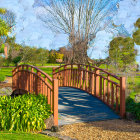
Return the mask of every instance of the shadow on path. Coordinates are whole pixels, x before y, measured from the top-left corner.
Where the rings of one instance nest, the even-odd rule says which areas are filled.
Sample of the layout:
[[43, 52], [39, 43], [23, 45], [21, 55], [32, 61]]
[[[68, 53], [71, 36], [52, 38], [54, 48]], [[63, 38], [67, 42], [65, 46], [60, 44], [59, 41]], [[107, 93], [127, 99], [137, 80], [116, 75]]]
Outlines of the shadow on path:
[[97, 121], [104, 120], [112, 119], [116, 119], [121, 118], [116, 114], [106, 105], [103, 102], [83, 91], [78, 89], [67, 87], [60, 87], [59, 90], [59, 107], [58, 105], [59, 113], [59, 125], [69, 124], [81, 122]]

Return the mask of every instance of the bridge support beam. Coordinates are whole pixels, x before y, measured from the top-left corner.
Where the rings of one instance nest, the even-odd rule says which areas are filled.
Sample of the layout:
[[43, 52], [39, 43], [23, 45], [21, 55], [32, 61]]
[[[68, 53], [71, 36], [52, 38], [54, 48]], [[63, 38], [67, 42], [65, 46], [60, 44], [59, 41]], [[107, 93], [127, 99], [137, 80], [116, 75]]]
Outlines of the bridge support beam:
[[58, 126], [58, 79], [53, 79], [53, 90], [54, 94], [53, 98], [54, 104], [53, 108], [54, 122], [54, 126]]
[[121, 117], [125, 117], [125, 86], [126, 88], [125, 84], [126, 80], [125, 77], [120, 77], [120, 115]]

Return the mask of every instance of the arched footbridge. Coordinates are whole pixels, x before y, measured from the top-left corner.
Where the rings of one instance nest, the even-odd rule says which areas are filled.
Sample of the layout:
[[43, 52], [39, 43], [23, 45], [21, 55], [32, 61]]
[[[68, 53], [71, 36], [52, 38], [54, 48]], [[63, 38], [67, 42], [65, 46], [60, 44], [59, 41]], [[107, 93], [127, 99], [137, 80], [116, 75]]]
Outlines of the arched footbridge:
[[53, 68], [52, 79], [48, 74], [33, 66], [29, 65], [21, 65], [16, 67], [12, 72], [13, 76], [12, 77], [12, 87], [14, 92], [20, 94], [20, 92], [25, 91], [30, 93], [41, 94], [47, 96], [48, 100], [48, 104], [50, 104], [53, 113], [54, 119], [54, 125], [58, 125], [73, 123], [77, 122], [103, 120], [110, 119], [114, 119], [125, 116], [125, 77], [119, 77], [104, 70], [94, 66], [79, 64], [68, 64], [57, 68]]

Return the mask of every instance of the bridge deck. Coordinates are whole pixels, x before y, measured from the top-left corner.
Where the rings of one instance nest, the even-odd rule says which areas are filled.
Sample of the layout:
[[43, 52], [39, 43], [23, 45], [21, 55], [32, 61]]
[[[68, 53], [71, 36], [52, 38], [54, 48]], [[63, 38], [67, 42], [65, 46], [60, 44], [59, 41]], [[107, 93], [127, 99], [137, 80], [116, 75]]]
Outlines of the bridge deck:
[[81, 122], [96, 121], [112, 119], [116, 119], [121, 118], [116, 114], [106, 105], [103, 102], [83, 91], [78, 89], [67, 87], [60, 87], [59, 90], [59, 107], [58, 105], [59, 113], [59, 121], [58, 119], [59, 125], [60, 125], [76, 123]]

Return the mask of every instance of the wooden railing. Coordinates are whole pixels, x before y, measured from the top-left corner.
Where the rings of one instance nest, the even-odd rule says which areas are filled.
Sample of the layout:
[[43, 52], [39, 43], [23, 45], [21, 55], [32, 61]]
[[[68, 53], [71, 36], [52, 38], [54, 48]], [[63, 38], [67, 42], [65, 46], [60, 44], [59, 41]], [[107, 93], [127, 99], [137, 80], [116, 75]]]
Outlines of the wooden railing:
[[94, 96], [95, 96], [101, 100], [110, 107], [117, 112], [120, 113], [120, 116], [123, 117], [125, 116], [125, 77], [119, 77], [112, 74], [104, 70], [94, 66], [85, 65], [81, 64], [77, 65], [78, 64], [67, 64], [69, 65], [64, 65], [60, 67], [56, 68], [53, 69], [53, 77], [54, 79], [58, 79], [59, 86], [67, 86], [71, 87], [78, 88], [85, 91]]
[[46, 96], [47, 96], [48, 102], [48, 103], [51, 107], [51, 111], [53, 112], [54, 118], [54, 125], [58, 125], [58, 80], [56, 79], [52, 79], [50, 76], [39, 69], [33, 66], [29, 65], [21, 65], [17, 67], [12, 71], [12, 85], [13, 91], [18, 89], [22, 90], [26, 90], [27, 92], [37, 94], [35, 95], [42, 94]]

